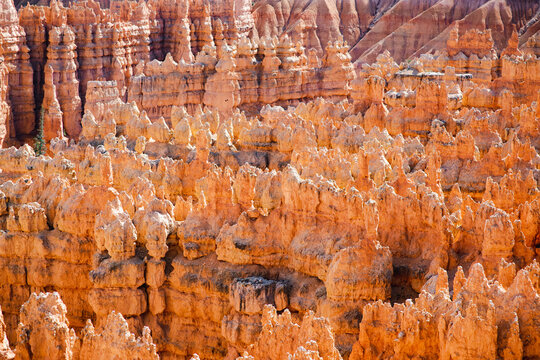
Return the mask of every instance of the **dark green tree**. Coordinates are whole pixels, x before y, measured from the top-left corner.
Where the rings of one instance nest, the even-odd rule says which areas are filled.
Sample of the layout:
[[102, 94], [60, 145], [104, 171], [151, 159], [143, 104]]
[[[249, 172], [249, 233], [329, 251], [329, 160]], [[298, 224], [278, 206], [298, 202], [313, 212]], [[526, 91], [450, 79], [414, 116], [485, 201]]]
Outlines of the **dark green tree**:
[[38, 156], [46, 153], [46, 144], [44, 138], [44, 128], [43, 130], [44, 122], [44, 109], [42, 106], [41, 108], [38, 127], [36, 135], [34, 139], [34, 149], [37, 157]]

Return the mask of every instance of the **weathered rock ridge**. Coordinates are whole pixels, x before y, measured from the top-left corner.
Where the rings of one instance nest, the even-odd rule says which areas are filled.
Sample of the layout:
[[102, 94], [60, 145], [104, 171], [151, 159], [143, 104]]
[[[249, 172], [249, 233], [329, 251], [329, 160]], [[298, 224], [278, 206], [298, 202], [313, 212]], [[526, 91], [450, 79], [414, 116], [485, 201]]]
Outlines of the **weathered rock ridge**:
[[[207, 2], [201, 0], [145, 1], [101, 1], [87, 0], [69, 5], [58, 1], [41, 1], [48, 6], [27, 5], [16, 11], [12, 0], [3, 0], [2, 55], [9, 70], [5, 82], [10, 84], [0, 102], [9, 101], [11, 110], [0, 111], [0, 141], [10, 145], [33, 136], [39, 127], [41, 112], [45, 112], [45, 126], [51, 135], [58, 133], [77, 140], [80, 133], [89, 80], [114, 80], [123, 100], [134, 101], [147, 112], [151, 120], [168, 119], [172, 105], [189, 105], [205, 104], [227, 111], [238, 106], [252, 114], [266, 104], [289, 104], [323, 95], [349, 96], [345, 82], [353, 78], [351, 60], [357, 66], [373, 62], [386, 49], [396, 61], [411, 60], [425, 53], [431, 53], [438, 63], [462, 62], [461, 56], [469, 57], [471, 48], [477, 45], [473, 67], [481, 66], [489, 73], [499, 76], [502, 67], [498, 61], [488, 65], [495, 55], [539, 54], [539, 8], [537, 2], [512, 0], [378, 1], [289, 0], [271, 1], [222, 0]], [[470, 30], [485, 32], [488, 38], [471, 39], [466, 47], [455, 44], [456, 37], [465, 37]], [[510, 42], [515, 51], [511, 53], [506, 50]], [[339, 81], [332, 81], [338, 75]]]
[[[0, 81], [0, 268], [0, 359], [100, 359], [104, 358], [173, 359], [532, 359], [540, 357], [540, 189], [540, 64], [533, 5], [516, 2], [415, 2], [368, 2], [356, 26], [364, 33], [332, 38], [331, 30], [285, 29], [282, 16], [327, 16], [337, 21], [324, 2], [271, 2], [220, 1], [78, 2], [67, 6], [55, 1], [45, 6], [27, 5], [16, 12], [11, 0], [2, 2]], [[426, 30], [418, 46], [407, 46], [407, 55], [390, 46], [400, 30], [388, 36], [373, 61], [356, 69], [352, 54], [363, 44], [349, 40], [362, 35], [365, 40], [387, 15], [387, 23], [397, 14], [421, 23]], [[508, 14], [516, 26], [507, 33], [488, 21], [484, 30], [474, 24]], [[36, 124], [42, 126], [46, 152], [41, 155], [29, 144]], [[264, 25], [265, 16], [280, 8], [277, 28]], [[452, 14], [452, 19], [431, 23], [436, 14]], [[341, 16], [354, 5], [342, 1]], [[436, 28], [444, 37], [429, 37]]]

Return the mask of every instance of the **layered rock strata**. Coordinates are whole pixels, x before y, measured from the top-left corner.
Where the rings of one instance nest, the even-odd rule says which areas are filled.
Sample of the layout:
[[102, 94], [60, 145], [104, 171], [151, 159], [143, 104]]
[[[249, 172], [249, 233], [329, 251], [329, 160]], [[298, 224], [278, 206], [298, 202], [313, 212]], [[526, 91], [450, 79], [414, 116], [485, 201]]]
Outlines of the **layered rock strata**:
[[[77, 139], [89, 81], [115, 80], [122, 100], [135, 101], [140, 110], [145, 110], [153, 122], [163, 116], [168, 125], [172, 106], [186, 105], [191, 114], [199, 104], [214, 107], [226, 112], [237, 106], [254, 115], [265, 104], [292, 104], [321, 95], [326, 96], [351, 97], [351, 81], [355, 78], [351, 62], [360, 57], [358, 65], [376, 61], [376, 57], [386, 50], [397, 60], [412, 60], [425, 52], [432, 54], [411, 70], [403, 63], [395, 80], [416, 88], [409, 77], [421, 72], [426, 78], [438, 77], [448, 67], [454, 68], [460, 82], [471, 74], [474, 82], [492, 90], [496, 98], [506, 88], [511, 88], [519, 100], [531, 92], [521, 93], [522, 87], [513, 85], [521, 81], [538, 84], [535, 73], [537, 18], [532, 16], [538, 10], [537, 5], [508, 2], [498, 7], [495, 0], [467, 4], [457, 1], [441, 4], [428, 1], [417, 4], [406, 1], [359, 5], [347, 2], [339, 6], [331, 1], [319, 0], [308, 3], [287, 0], [273, 3], [224, 0], [217, 2], [187, 1], [113, 2], [105, 4], [90, 0], [66, 6], [54, 0], [46, 7], [29, 5], [20, 9], [18, 23], [12, 4], [6, 5], [6, 34], [21, 34], [16, 38], [5, 39], [5, 43], [16, 42], [3, 57], [17, 69], [10, 73], [9, 97], [13, 105], [13, 116], [9, 118], [5, 137], [12, 142], [23, 139], [36, 132], [42, 108], [49, 105], [50, 96], [45, 96], [45, 71], [48, 61], [52, 66], [67, 137]], [[500, 106], [487, 90], [482, 90], [483, 103], [469, 104], [475, 107]], [[491, 19], [509, 18], [513, 25], [509, 27]], [[445, 21], [432, 25], [434, 19], [445, 15]], [[418, 29], [427, 27], [439, 30], [418, 33]], [[524, 55], [524, 61], [509, 60]]]
[[9, 84], [7, 90], [7, 99], [9, 99], [11, 109], [13, 116], [10, 121], [6, 126], [5, 132], [0, 134], [0, 140], [19, 135], [26, 135], [31, 133], [35, 127], [33, 85], [33, 71], [29, 60], [30, 58], [24, 27], [20, 26], [16, 10], [12, 0], [4, 0], [1, 2], [0, 23], [0, 43], [1, 45], [0, 54], [4, 59], [8, 72], [7, 79], [3, 77], [2, 85]]
[[[112, 310], [122, 313], [135, 332], [147, 325], [155, 335], [158, 352], [166, 356], [216, 358], [238, 356], [260, 334], [265, 303], [289, 311], [296, 320], [311, 311], [328, 319], [338, 350], [347, 357], [362, 330], [359, 319], [366, 306], [378, 300], [397, 302], [416, 297], [443, 268], [453, 275], [459, 264], [467, 269], [473, 262], [481, 262], [488, 277], [499, 276], [507, 285], [512, 281], [498, 274], [501, 258], [522, 269], [536, 257], [538, 225], [535, 219], [539, 157], [526, 134], [516, 128], [508, 135], [482, 126], [466, 128], [434, 119], [424, 141], [373, 127], [368, 133], [362, 128], [374, 104], [362, 115], [353, 103], [317, 100], [286, 109], [267, 105], [255, 120], [236, 110], [229, 115], [210, 109], [190, 115], [183, 107], [173, 107], [170, 126], [163, 120], [152, 123], [145, 112], [121, 101], [114, 82], [94, 82], [88, 102], [98, 115], [86, 110], [81, 142], [68, 144], [64, 139], [52, 140], [50, 148], [53, 157], [36, 157], [29, 146], [0, 150], [2, 168], [10, 180], [0, 186], [5, 198], [6, 230], [1, 255], [7, 264], [17, 259], [19, 275], [9, 272], [2, 306], [9, 328], [18, 321], [18, 308], [35, 288], [55, 289], [66, 299], [70, 324], [80, 330], [88, 317], [101, 324]], [[425, 119], [448, 109], [427, 90], [424, 94]], [[370, 95], [378, 106], [385, 106], [376, 80], [361, 85], [374, 88]], [[470, 121], [484, 121], [472, 109], [462, 111]], [[70, 268], [69, 279], [59, 274]], [[433, 80], [430, 86], [444, 87]]]
[[[379, 53], [375, 61], [356, 70], [346, 42], [339, 37], [327, 41], [320, 51], [305, 44], [311, 33], [298, 30], [280, 38], [259, 30], [261, 18], [252, 18], [247, 1], [113, 2], [105, 9], [93, 1], [71, 5], [26, 6], [19, 14], [30, 49], [29, 60], [44, 87], [30, 94], [42, 108], [47, 153], [38, 156], [30, 144], [10, 148], [18, 115], [10, 95], [13, 60], [6, 57], [0, 68], [0, 132], [4, 125], [6, 146], [0, 150], [0, 323], [0, 355], [9, 358], [142, 358], [263, 359], [464, 358], [538, 358], [538, 283], [540, 246], [539, 155], [540, 80], [533, 41], [524, 48], [517, 30], [502, 38], [497, 31], [470, 29], [463, 22], [450, 26], [438, 52], [421, 55], [399, 65], [388, 51]], [[473, 4], [459, 16], [493, 10], [493, 3]], [[428, 14], [439, 14], [449, 3], [421, 5]], [[512, 11], [518, 14], [531, 8], [517, 6]]]

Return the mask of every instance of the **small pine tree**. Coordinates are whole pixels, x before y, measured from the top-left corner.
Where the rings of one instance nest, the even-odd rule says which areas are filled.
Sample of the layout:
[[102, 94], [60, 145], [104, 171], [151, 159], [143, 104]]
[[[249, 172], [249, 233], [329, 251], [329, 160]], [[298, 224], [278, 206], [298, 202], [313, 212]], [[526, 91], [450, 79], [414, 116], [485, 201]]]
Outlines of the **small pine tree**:
[[34, 149], [37, 156], [39, 156], [45, 153], [46, 151], [46, 144], [44, 138], [44, 109], [45, 108], [41, 107], [39, 122], [38, 126], [37, 133], [34, 139], [35, 143], [34, 144]]

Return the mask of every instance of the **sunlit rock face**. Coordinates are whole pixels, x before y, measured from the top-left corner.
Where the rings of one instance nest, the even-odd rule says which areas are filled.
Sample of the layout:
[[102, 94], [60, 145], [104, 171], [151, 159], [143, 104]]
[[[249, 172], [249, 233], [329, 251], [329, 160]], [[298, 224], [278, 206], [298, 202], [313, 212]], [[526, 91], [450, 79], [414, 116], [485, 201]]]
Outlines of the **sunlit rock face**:
[[3, 104], [0, 119], [0, 141], [4, 142], [8, 138], [16, 136], [16, 134], [27, 135], [31, 133], [35, 125], [33, 86], [33, 70], [29, 60], [30, 59], [25, 30], [20, 24], [16, 9], [12, 0], [3, 0], [0, 4], [0, 27], [1, 31], [0, 40], [0, 54], [7, 69], [0, 72], [2, 81], [0, 103], [9, 101], [9, 111]]
[[199, 0], [46, 2], [16, 9], [11, 0], [0, 2], [0, 292], [0, 359], [413, 359], [534, 359], [540, 357], [540, 276], [539, 165], [540, 71], [537, 4], [513, 1], [381, 1], [376, 2]]

